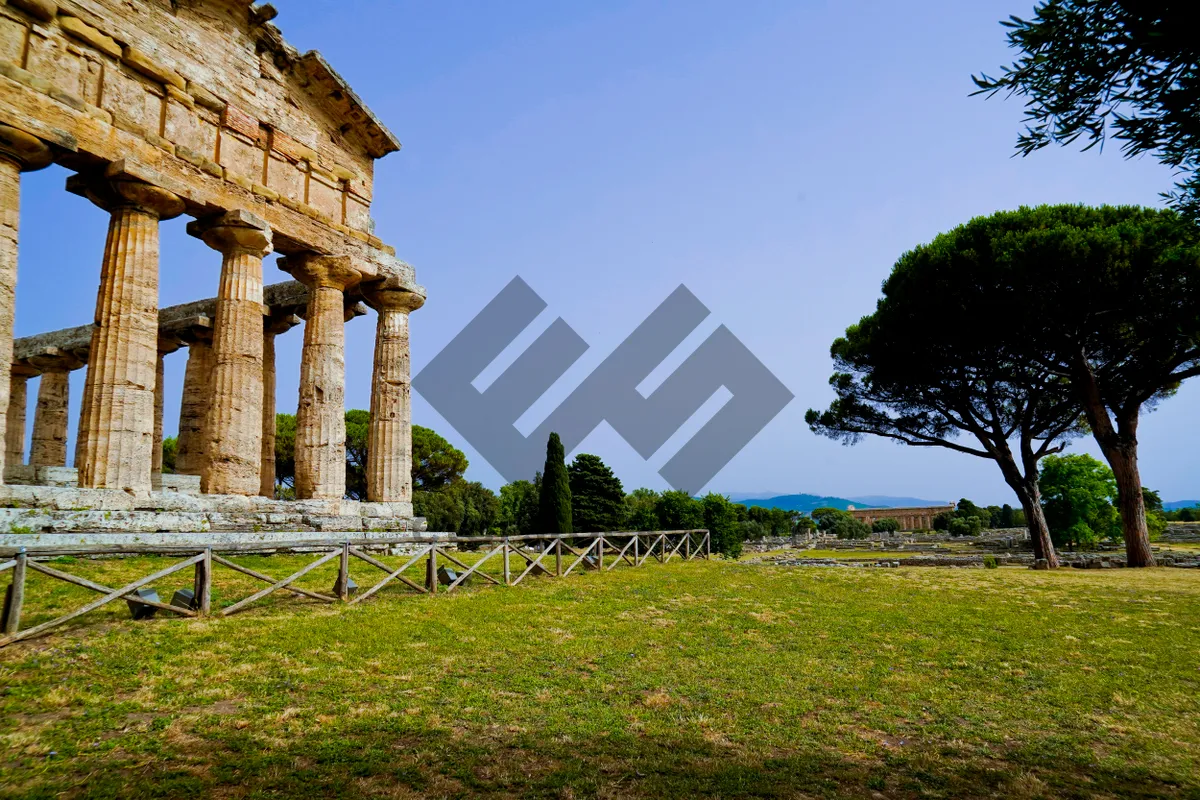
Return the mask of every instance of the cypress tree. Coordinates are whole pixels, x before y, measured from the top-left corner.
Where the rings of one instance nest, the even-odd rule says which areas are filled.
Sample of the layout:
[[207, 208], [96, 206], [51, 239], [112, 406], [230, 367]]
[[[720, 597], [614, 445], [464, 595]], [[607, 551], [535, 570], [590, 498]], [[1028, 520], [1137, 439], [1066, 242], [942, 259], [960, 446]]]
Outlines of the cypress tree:
[[538, 527], [540, 533], [573, 533], [572, 510], [572, 499], [563, 446], [557, 433], [551, 433], [548, 440], [546, 461], [542, 474], [539, 501]]

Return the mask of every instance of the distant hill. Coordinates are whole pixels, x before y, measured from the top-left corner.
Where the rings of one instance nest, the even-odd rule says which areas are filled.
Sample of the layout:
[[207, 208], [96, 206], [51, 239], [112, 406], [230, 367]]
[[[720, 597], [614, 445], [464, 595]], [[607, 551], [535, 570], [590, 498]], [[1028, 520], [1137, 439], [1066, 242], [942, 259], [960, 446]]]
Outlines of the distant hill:
[[873, 495], [869, 496], [858, 496], [850, 498], [850, 501], [857, 505], [872, 507], [890, 507], [894, 508], [940, 506], [952, 502], [947, 500], [939, 501], [921, 499], [912, 497]]
[[1183, 500], [1181, 501], [1172, 501], [1163, 503], [1164, 510], [1174, 510], [1184, 508], [1188, 508], [1200, 506], [1200, 500]]
[[783, 492], [777, 491], [761, 491], [759, 492], [738, 492], [724, 493], [731, 502], [738, 503], [745, 503], [752, 500], [764, 500], [783, 495]]
[[818, 508], [831, 507], [845, 510], [851, 506], [861, 508], [870, 505], [844, 498], [806, 494], [794, 494], [758, 499], [748, 499], [740, 501], [748, 506], [756, 506], [808, 513]]

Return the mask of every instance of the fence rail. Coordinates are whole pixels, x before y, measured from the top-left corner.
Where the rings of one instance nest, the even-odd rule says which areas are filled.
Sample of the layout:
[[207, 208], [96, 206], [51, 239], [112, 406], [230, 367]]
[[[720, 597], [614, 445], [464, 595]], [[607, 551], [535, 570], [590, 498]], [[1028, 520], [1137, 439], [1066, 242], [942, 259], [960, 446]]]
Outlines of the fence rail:
[[[650, 558], [664, 564], [674, 558], [689, 560], [711, 557], [710, 532], [700, 529], [679, 531], [612, 532], [589, 534], [549, 534], [518, 536], [450, 537], [443, 535], [385, 538], [324, 537], [282, 542], [233, 542], [205, 545], [124, 543], [58, 545], [0, 549], [0, 574], [12, 570], [0, 620], [0, 647], [34, 637], [119, 599], [186, 617], [228, 616], [281, 591], [328, 603], [359, 604], [392, 583], [420, 594], [455, 591], [473, 576], [499, 586], [516, 586], [532, 574], [564, 579], [578, 568], [606, 572], [619, 566], [640, 567]], [[156, 555], [183, 556], [183, 560], [116, 589], [47, 565], [42, 560], [63, 556], [102, 556], [106, 555]], [[29, 571], [98, 593], [103, 596], [62, 616], [25, 629], [20, 628]], [[277, 579], [221, 556], [263, 552], [298, 551], [318, 557], [286, 578]], [[223, 567], [269, 585], [215, 612], [212, 606], [213, 567]], [[165, 603], [140, 595], [137, 590], [192, 566], [194, 572], [192, 596], [186, 606]], [[331, 595], [293, 585], [301, 577], [338, 558], [338, 574]], [[360, 593], [353, 593], [349, 567], [354, 559], [385, 573], [377, 583]], [[366, 552], [364, 548], [394, 545], [417, 547], [397, 569]], [[448, 546], [480, 546], [485, 550], [474, 564], [464, 563]], [[424, 579], [416, 582], [403, 574], [424, 558]], [[481, 569], [496, 556], [501, 558], [502, 579]], [[523, 568], [515, 576], [511, 567], [514, 554], [523, 561]], [[463, 571], [439, 570], [439, 559]]]

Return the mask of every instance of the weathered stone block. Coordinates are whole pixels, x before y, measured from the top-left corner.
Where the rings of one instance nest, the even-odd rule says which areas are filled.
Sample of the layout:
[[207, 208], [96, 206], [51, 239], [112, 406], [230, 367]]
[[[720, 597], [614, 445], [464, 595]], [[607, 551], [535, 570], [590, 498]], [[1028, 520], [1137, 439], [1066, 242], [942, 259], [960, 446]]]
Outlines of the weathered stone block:
[[236, 175], [250, 182], [261, 182], [264, 172], [264, 151], [258, 147], [256, 142], [228, 129], [223, 129], [220, 141], [218, 162], [225, 168], [227, 179], [232, 180], [231, 176]]
[[51, 82], [52, 85], [74, 97], [85, 97], [83, 77], [86, 73], [87, 61], [80, 56], [68, 50], [67, 40], [56, 37], [45, 37], [35, 34], [30, 35], [26, 67], [31, 72]]
[[162, 84], [170, 84], [181, 90], [186, 88], [186, 82], [178, 73], [157, 61], [147, 54], [135, 47], [126, 45], [122, 53], [122, 59], [124, 63], [152, 80]]
[[315, 150], [297, 139], [279, 130], [274, 130], [271, 136], [271, 146], [273, 151], [278, 153], [283, 157], [294, 162], [317, 160], [317, 154]]
[[258, 120], [248, 112], [232, 104], [228, 104], [224, 109], [222, 123], [225, 127], [242, 135], [257, 144], [261, 141], [262, 133]]
[[60, 466], [44, 466], [38, 468], [36, 472], [36, 482], [40, 485], [55, 487], [78, 488], [78, 472], [75, 468]]
[[187, 87], [187, 91], [194, 99], [197, 104], [203, 107], [216, 112], [223, 113], [226, 106], [225, 101], [221, 99], [204, 87], [195, 83], [189, 83]]
[[109, 36], [74, 16], [60, 15], [59, 22], [64, 32], [100, 52], [114, 59], [119, 59], [122, 55], [122, 48]]
[[36, 19], [42, 22], [48, 22], [52, 21], [57, 13], [57, 3], [53, 0], [10, 0], [12, 5], [24, 11]]
[[145, 79], [114, 66], [104, 71], [101, 106], [112, 113], [115, 119], [129, 119], [142, 130], [155, 132], [159, 131], [164, 99], [164, 94], [154, 94]]
[[345, 197], [345, 225], [351, 229], [364, 232], [369, 232], [371, 227], [370, 203], [349, 192]]
[[363, 520], [360, 516], [342, 515], [305, 515], [304, 520], [305, 524], [317, 531], [324, 532], [340, 532], [357, 533], [364, 530]]
[[167, 101], [163, 129], [163, 135], [178, 146], [186, 147], [192, 152], [209, 160], [215, 155], [218, 130], [217, 126], [203, 119], [194, 108], [178, 101], [174, 96], [170, 96]]
[[341, 222], [342, 217], [342, 196], [341, 185], [331, 176], [326, 176], [315, 170], [311, 170], [309, 179], [307, 204], [333, 221]]
[[29, 34], [29, 27], [19, 22], [5, 17], [0, 17], [0, 60], [15, 65], [21, 63], [25, 49], [26, 39]]
[[272, 151], [267, 162], [267, 186], [278, 194], [282, 198], [286, 198], [298, 203], [304, 201], [306, 175], [303, 169], [303, 162], [296, 162], [280, 156], [277, 152]]

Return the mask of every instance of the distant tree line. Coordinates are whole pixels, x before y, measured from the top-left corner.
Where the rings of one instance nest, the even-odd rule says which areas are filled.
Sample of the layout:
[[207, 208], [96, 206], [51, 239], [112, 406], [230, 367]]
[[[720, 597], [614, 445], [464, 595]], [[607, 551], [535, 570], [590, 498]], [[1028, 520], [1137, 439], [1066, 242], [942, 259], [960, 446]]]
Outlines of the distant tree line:
[[[465, 454], [432, 429], [414, 424], [412, 428], [412, 478], [414, 514], [426, 518], [429, 530], [453, 532], [463, 536], [703, 529], [710, 530], [712, 551], [734, 558], [740, 554], [743, 541], [771, 536], [786, 536], [816, 528], [813, 519], [799, 512], [737, 504], [713, 492], [698, 499], [680, 491], [659, 492], [642, 487], [626, 494], [620, 481], [598, 455], [580, 453], [567, 465], [559, 437], [551, 434], [545, 468], [530, 478], [502, 485], [498, 494], [481, 483], [464, 479], [469, 462]], [[346, 411], [346, 498], [365, 501], [370, 412], [353, 408]], [[276, 419], [276, 498], [294, 500], [296, 416], [281, 412]], [[173, 473], [177, 448], [175, 436], [163, 440], [164, 472]]]
[[[544, 468], [531, 478], [502, 485], [498, 494], [482, 484], [464, 479], [469, 462], [465, 454], [430, 428], [412, 426], [412, 473], [414, 514], [426, 518], [429, 530], [453, 532], [463, 536], [709, 529], [713, 551], [734, 558], [740, 555], [743, 542], [816, 530], [845, 539], [865, 539], [873, 533], [896, 532], [900, 521], [886, 517], [868, 524], [833, 506], [815, 509], [809, 516], [800, 512], [735, 503], [715, 492], [695, 498], [682, 491], [639, 488], [626, 493], [620, 480], [598, 455], [580, 453], [567, 465], [559, 437], [551, 433]], [[1076, 548], [1120, 538], [1122, 531], [1113, 473], [1107, 466], [1085, 454], [1044, 458], [1039, 480], [1042, 511], [1054, 546]], [[986, 529], [1026, 527], [1025, 512], [1008, 504], [982, 506], [962, 497], [954, 510], [934, 516], [931, 528], [958, 536], [974, 536]], [[347, 499], [365, 500], [369, 420], [368, 411], [352, 409], [346, 412]], [[276, 492], [280, 499], [294, 499], [295, 457], [295, 415], [277, 414], [276, 457]], [[1157, 492], [1143, 490], [1150, 536], [1157, 538], [1168, 521], [1200, 521], [1200, 508], [1164, 511]], [[177, 440], [170, 436], [163, 441], [164, 471], [173, 472]]]
[[463, 535], [524, 535], [544, 533], [587, 533], [624, 530], [637, 531], [708, 529], [713, 551], [734, 559], [740, 555], [743, 541], [770, 536], [786, 536], [815, 527], [812, 519], [801, 513], [773, 508], [748, 507], [713, 492], [698, 498], [676, 489], [661, 492], [641, 487], [626, 494], [622, 482], [598, 455], [579, 453], [568, 465], [558, 434], [551, 434], [547, 444], [547, 456], [543, 469], [528, 480], [519, 480], [501, 486], [498, 496], [479, 483], [468, 483], [461, 477], [467, 466], [467, 458], [439, 437], [438, 452], [452, 452], [457, 471], [435, 486], [425, 485], [417, 490], [417, 440], [414, 434], [414, 512], [426, 518], [429, 530], [450, 531]]

